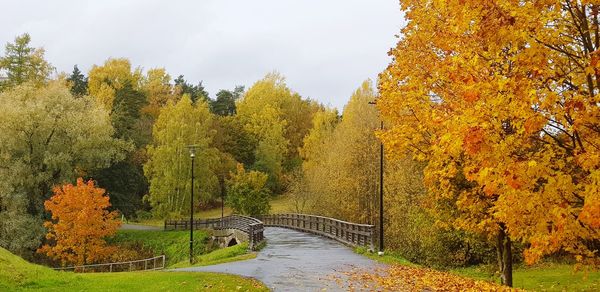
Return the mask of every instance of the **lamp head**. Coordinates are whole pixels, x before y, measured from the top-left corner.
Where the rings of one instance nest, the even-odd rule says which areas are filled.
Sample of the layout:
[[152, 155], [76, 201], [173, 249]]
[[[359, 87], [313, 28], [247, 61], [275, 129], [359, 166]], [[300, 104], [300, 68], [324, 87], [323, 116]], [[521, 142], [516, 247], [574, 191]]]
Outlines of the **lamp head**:
[[196, 153], [196, 147], [197, 149], [198, 145], [188, 145], [187, 148], [189, 149], [190, 157], [193, 158], [195, 157]]

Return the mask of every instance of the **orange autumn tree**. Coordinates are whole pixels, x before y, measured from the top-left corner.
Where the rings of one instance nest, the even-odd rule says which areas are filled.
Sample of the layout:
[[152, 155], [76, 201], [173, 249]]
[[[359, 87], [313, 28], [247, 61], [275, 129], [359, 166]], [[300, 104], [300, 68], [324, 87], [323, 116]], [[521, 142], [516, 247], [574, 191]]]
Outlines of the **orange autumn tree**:
[[502, 282], [512, 285], [512, 240], [524, 242], [526, 263], [535, 263], [546, 255], [561, 251], [573, 254], [579, 261], [597, 263], [600, 243], [600, 80], [600, 52], [599, 1], [564, 1], [548, 0], [526, 1], [436, 0], [402, 0], [401, 4], [408, 21], [397, 47], [390, 52], [394, 60], [380, 76], [379, 88], [381, 97], [377, 105], [390, 126], [381, 137], [390, 153], [400, 155], [408, 151], [427, 163], [425, 179], [435, 206], [446, 222], [455, 227], [486, 235], [496, 241]]
[[53, 189], [54, 194], [44, 205], [46, 210], [52, 213], [52, 220], [43, 224], [48, 230], [46, 237], [49, 243], [41, 247], [38, 252], [43, 253], [56, 260], [60, 260], [63, 265], [70, 264], [80, 265], [98, 262], [107, 258], [114, 252], [114, 248], [107, 245], [104, 238], [115, 234], [120, 225], [115, 211], [111, 212], [107, 210], [110, 206], [109, 197], [105, 194], [105, 190], [95, 187], [93, 180], [85, 181], [78, 177], [76, 185], [68, 184]]

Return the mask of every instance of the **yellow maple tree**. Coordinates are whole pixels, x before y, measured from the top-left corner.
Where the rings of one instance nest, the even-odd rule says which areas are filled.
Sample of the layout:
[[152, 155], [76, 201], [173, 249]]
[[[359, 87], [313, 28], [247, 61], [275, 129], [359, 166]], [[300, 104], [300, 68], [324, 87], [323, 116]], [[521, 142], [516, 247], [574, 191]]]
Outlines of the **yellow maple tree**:
[[127, 84], [131, 85], [136, 90], [140, 88], [142, 79], [142, 73], [140, 68], [135, 68], [133, 71], [129, 60], [124, 58], [109, 58], [102, 66], [94, 65], [89, 72], [88, 88], [90, 96], [93, 96], [100, 104], [104, 105], [106, 109], [112, 112], [116, 92]]
[[497, 243], [502, 282], [512, 285], [511, 240], [518, 240], [525, 244], [525, 261], [533, 264], [546, 255], [560, 251], [572, 252], [580, 261], [597, 263], [600, 232], [600, 66], [597, 61], [600, 47], [599, 1], [546, 0], [524, 1], [432, 0], [405, 0], [400, 2], [408, 20], [397, 46], [390, 53], [394, 60], [380, 76], [379, 88], [381, 97], [377, 105], [390, 126], [381, 136], [389, 152], [401, 155], [410, 150], [419, 160], [427, 161], [425, 181], [436, 201], [452, 201], [459, 211], [451, 222], [453, 226], [487, 235]]

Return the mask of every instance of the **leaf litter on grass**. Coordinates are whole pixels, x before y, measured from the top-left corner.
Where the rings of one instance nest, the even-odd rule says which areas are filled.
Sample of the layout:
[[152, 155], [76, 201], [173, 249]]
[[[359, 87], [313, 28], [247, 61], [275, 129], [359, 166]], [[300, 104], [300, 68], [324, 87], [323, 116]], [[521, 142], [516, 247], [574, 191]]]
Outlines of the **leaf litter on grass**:
[[447, 291], [521, 291], [521, 290], [499, 285], [495, 283], [481, 280], [474, 280], [449, 273], [426, 268], [412, 267], [400, 265], [394, 265], [386, 267], [379, 267], [367, 270], [363, 268], [353, 267], [349, 270], [343, 272], [342, 275], [330, 275], [340, 286], [349, 291]]

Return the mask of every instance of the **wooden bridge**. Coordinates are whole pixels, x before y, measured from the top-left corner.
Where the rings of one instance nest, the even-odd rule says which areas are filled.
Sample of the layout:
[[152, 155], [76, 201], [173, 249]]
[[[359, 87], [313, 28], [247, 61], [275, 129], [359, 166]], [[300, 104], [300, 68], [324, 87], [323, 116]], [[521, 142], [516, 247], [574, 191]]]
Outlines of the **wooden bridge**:
[[[223, 218], [205, 219], [194, 220], [193, 225], [195, 230], [202, 229], [210, 229], [215, 230], [215, 237], [221, 241], [226, 242], [225, 245], [235, 239], [236, 242], [248, 242], [250, 250], [256, 250], [260, 244], [264, 241], [264, 225], [260, 220], [251, 217], [239, 215], [231, 215]], [[190, 220], [166, 220], [164, 223], [164, 230], [190, 230]]]
[[[331, 218], [321, 216], [302, 214], [276, 214], [272, 215], [266, 215], [259, 218], [237, 215], [231, 215], [223, 218], [205, 219], [193, 220], [194, 229], [212, 229], [216, 231], [216, 237], [226, 237], [228, 241], [234, 238], [239, 242], [242, 241], [249, 243], [249, 249], [255, 250], [264, 240], [264, 226], [282, 227], [315, 234], [336, 240], [347, 245], [355, 247], [365, 247], [372, 251], [374, 250], [374, 226], [372, 225], [353, 223]], [[189, 220], [166, 220], [164, 224], [164, 230], [189, 230]]]

